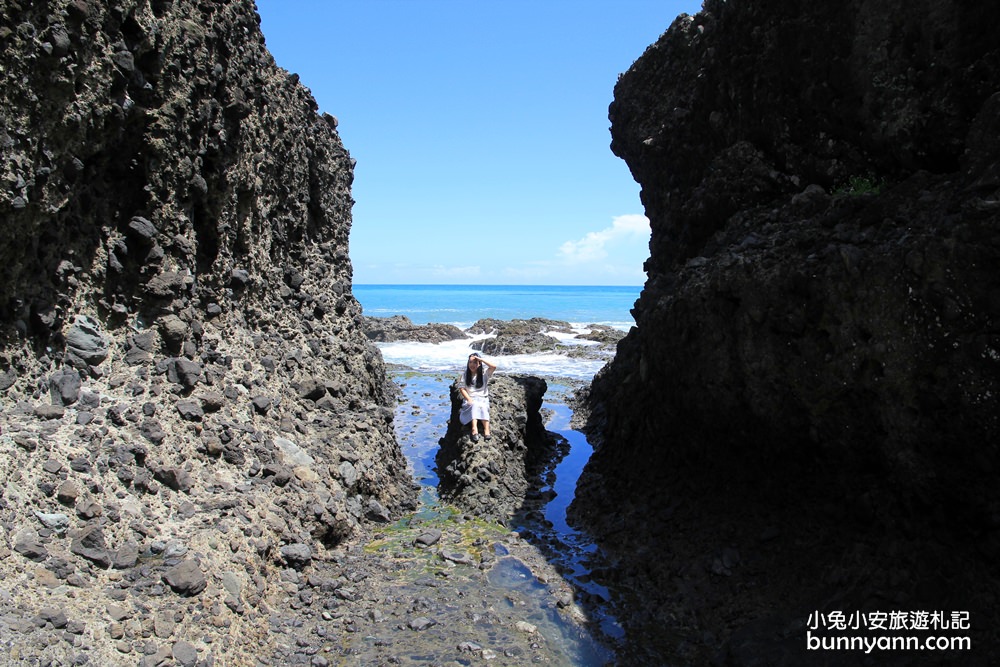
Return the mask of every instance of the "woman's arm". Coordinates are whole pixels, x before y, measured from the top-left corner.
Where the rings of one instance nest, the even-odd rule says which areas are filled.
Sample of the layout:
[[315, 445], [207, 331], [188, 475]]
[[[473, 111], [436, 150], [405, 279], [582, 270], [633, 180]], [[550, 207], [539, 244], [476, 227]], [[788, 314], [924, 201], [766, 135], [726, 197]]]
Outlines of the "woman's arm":
[[479, 358], [481, 363], [488, 367], [491, 372], [496, 370], [497, 366], [496, 364], [491, 362], [480, 356]]

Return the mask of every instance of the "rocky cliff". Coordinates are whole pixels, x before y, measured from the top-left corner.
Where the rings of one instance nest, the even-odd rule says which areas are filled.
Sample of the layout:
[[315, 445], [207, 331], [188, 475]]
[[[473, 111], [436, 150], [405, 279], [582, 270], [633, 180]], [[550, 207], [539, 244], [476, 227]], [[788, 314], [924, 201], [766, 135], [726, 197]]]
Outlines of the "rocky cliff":
[[362, 332], [360, 307], [352, 295], [348, 249], [353, 161], [339, 139], [334, 118], [320, 113], [307, 88], [272, 62], [251, 3], [184, 0], [55, 0], [45, 3], [4, 1], [0, 31], [2, 62], [0, 230], [0, 562], [0, 620], [5, 654], [14, 662], [126, 664], [226, 660], [242, 665], [268, 653], [269, 597], [285, 593], [291, 570], [301, 570], [370, 523], [386, 521], [413, 502], [414, 490], [395, 438], [382, 358]]
[[[723, 664], [856, 664], [857, 654], [805, 653], [804, 627], [811, 611], [925, 610], [972, 611], [972, 632], [973, 651], [960, 656], [965, 665], [997, 660], [997, 582], [990, 565], [1000, 554], [996, 481], [1000, 418], [1000, 54], [992, 27], [1000, 17], [996, 6], [971, 2], [906, 3], [889, 0], [819, 3], [708, 0], [697, 16], [681, 16], [618, 82], [610, 111], [613, 151], [628, 162], [652, 226], [646, 285], [633, 311], [637, 324], [592, 386], [590, 430], [598, 444], [573, 510], [620, 560], [611, 582], [641, 592], [625, 597], [623, 617], [642, 660], [715, 658]], [[920, 664], [934, 654], [879, 654], [879, 664]]]

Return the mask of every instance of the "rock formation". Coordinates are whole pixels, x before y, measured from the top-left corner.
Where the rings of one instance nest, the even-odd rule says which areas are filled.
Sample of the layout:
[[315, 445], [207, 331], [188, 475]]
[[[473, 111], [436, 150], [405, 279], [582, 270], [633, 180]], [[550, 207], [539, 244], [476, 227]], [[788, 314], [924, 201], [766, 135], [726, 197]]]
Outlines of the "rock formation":
[[462, 427], [458, 417], [462, 399], [455, 383], [451, 388], [451, 415], [436, 458], [441, 498], [459, 509], [484, 519], [505, 523], [517, 512], [528, 507], [526, 501], [542, 485], [545, 469], [566, 453], [567, 443], [545, 429], [540, 411], [547, 386], [544, 380], [533, 376], [497, 375], [490, 382], [491, 439], [481, 437], [477, 443], [472, 443], [468, 427]]
[[427, 343], [438, 343], [446, 341], [463, 339], [467, 337], [463, 331], [454, 325], [437, 323], [430, 323], [423, 325], [414, 324], [409, 318], [403, 315], [397, 315], [389, 317], [364, 317], [364, 325], [366, 334], [371, 341], [382, 342], [413, 341]]
[[0, 93], [2, 163], [0, 269], [0, 562], [0, 634], [10, 660], [44, 664], [107, 664], [218, 659], [250, 664], [268, 644], [268, 600], [290, 580], [282, 572], [301, 570], [371, 522], [385, 522], [414, 502], [414, 490], [395, 438], [382, 358], [362, 332], [360, 307], [352, 295], [348, 249], [353, 161], [338, 137], [335, 118], [322, 114], [297, 76], [277, 68], [268, 52], [249, 3], [60, 0], [46, 3], [6, 2], [0, 34], [4, 83]]
[[[973, 650], [955, 659], [969, 665], [996, 662], [1000, 649], [991, 623], [1000, 593], [990, 565], [1000, 557], [995, 472], [1000, 461], [1000, 272], [1000, 50], [993, 29], [1000, 15], [995, 5], [949, 2], [754, 3], [744, 0], [708, 0], [699, 15], [681, 17], [619, 80], [610, 110], [613, 149], [631, 168], [652, 226], [647, 283], [634, 311], [637, 326], [619, 345], [617, 357], [592, 383], [590, 429], [597, 446], [572, 510], [621, 561], [611, 577], [640, 594], [625, 599], [623, 617], [639, 662], [716, 659], [728, 665], [856, 664], [857, 653], [805, 654], [804, 627], [811, 611], [932, 610], [972, 611], [971, 635]], [[934, 654], [879, 654], [879, 664], [919, 664]]]

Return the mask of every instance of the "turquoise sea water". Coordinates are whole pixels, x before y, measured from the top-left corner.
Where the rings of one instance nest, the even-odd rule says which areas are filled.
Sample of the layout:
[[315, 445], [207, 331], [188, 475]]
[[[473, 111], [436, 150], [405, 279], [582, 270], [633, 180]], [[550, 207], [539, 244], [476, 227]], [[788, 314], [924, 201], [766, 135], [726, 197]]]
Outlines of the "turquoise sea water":
[[[601, 324], [627, 331], [634, 325], [630, 310], [641, 291], [641, 287], [601, 286], [483, 286], [461, 285], [354, 285], [353, 291], [367, 316], [384, 317], [404, 314], [417, 324], [436, 323], [452, 324], [464, 330], [483, 317], [504, 320], [538, 317], [569, 322], [582, 334], [590, 324]], [[387, 362], [420, 371], [437, 372], [462, 368], [474, 340], [485, 336], [434, 344], [405, 341], [377, 344]], [[589, 380], [600, 370], [606, 360], [581, 358], [559, 353], [541, 353], [496, 357], [504, 371]], [[589, 343], [555, 332], [554, 336], [569, 345]]]
[[[464, 329], [483, 318], [509, 319], [539, 317], [570, 322], [581, 333], [591, 324], [605, 324], [627, 331], [634, 323], [629, 312], [642, 289], [638, 287], [416, 285], [356, 285], [352, 288], [366, 315], [380, 317], [406, 315], [416, 324], [437, 323], [453, 324]], [[584, 435], [570, 428], [570, 410], [564, 402], [573, 385], [565, 380], [589, 381], [606, 361], [551, 351], [542, 353], [493, 356], [500, 373], [526, 373], [546, 377], [549, 385], [542, 411], [547, 415], [546, 427], [569, 441], [570, 450], [555, 468], [551, 487], [544, 489], [555, 496], [543, 509], [544, 520], [511, 526], [536, 536], [565, 578], [600, 607], [594, 619], [605, 637], [620, 637], [621, 631], [610, 612], [599, 601], [609, 599], [609, 591], [591, 581], [590, 567], [600, 553], [590, 537], [568, 525], [565, 511], [573, 497], [577, 480], [593, 449]], [[403, 341], [377, 344], [385, 360], [392, 365], [391, 377], [402, 390], [395, 421], [397, 437], [422, 488], [423, 511], [433, 511], [437, 504], [436, 486], [438, 481], [435, 458], [439, 440], [444, 434], [450, 412], [449, 386], [463, 366], [474, 341], [492, 334], [438, 343]], [[575, 636], [576, 626], [562, 622], [557, 612], [547, 619], [532, 619], [552, 644], [571, 657], [569, 664], [592, 667], [611, 663], [611, 655], [590, 636]], [[572, 335], [553, 333], [566, 346], [590, 342], [573, 342]], [[547, 591], [519, 591], [529, 597], [536, 594], [548, 599]], [[505, 591], [510, 583], [495, 582], [490, 581]]]
[[509, 319], [539, 317], [567, 321], [578, 325], [603, 324], [627, 330], [635, 323], [629, 312], [642, 289], [638, 286], [506, 286], [484, 285], [353, 285], [353, 293], [363, 307], [365, 315], [379, 317], [406, 315], [416, 324], [446, 323], [465, 328], [482, 318]]

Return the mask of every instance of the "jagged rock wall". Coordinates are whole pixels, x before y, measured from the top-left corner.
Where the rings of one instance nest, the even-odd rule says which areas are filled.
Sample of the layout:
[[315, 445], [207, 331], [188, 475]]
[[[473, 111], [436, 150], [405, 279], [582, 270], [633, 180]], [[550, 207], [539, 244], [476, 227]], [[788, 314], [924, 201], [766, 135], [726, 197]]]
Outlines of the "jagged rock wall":
[[[268, 598], [283, 592], [282, 569], [302, 569], [372, 521], [386, 521], [414, 502], [413, 486], [392, 431], [392, 413], [382, 358], [362, 332], [360, 307], [351, 292], [351, 267], [348, 257], [353, 161], [338, 137], [335, 118], [320, 113], [309, 91], [272, 61], [250, 2], [52, 0], [48, 2], [3, 2], [2, 46], [0, 234], [0, 541], [4, 586], [0, 602], [5, 652], [13, 645], [21, 660], [72, 662], [86, 643], [90, 660], [111, 665], [133, 651], [215, 654], [241, 664], [267, 654]], [[46, 632], [61, 635], [69, 622], [74, 640], [48, 642]]]
[[[598, 445], [572, 509], [622, 561], [614, 576], [644, 592], [624, 618], [637, 637], [652, 626], [681, 628], [674, 638], [637, 640], [640, 660], [714, 655], [728, 664], [805, 664], [801, 628], [810, 608], [869, 609], [887, 595], [902, 609], [975, 607], [984, 619], [994, 614], [997, 588], [986, 564], [1000, 553], [994, 472], [1000, 460], [1000, 300], [1000, 142], [1000, 52], [991, 27], [1000, 17], [996, 6], [963, 2], [760, 3], [709, 0], [697, 16], [681, 16], [618, 82], [611, 110], [613, 151], [629, 163], [652, 227], [647, 283], [633, 313], [638, 326], [620, 343], [616, 359], [592, 383], [590, 431]], [[980, 626], [973, 658], [987, 664], [997, 652], [996, 634]], [[928, 656], [889, 656], [906, 664]]]

